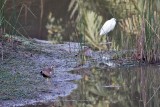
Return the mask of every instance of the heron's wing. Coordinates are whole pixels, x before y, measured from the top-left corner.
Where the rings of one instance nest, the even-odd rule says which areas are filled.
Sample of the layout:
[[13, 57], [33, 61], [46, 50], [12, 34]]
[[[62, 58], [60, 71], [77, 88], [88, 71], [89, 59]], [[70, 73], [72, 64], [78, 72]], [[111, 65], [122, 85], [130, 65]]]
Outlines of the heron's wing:
[[110, 30], [111, 32], [111, 26], [112, 24], [110, 20], [109, 20], [105, 22], [100, 31], [100, 35], [104, 35], [108, 33]]
[[115, 28], [116, 22], [117, 21], [113, 21], [112, 23], [112, 27], [111, 25], [110, 28], [112, 30]]

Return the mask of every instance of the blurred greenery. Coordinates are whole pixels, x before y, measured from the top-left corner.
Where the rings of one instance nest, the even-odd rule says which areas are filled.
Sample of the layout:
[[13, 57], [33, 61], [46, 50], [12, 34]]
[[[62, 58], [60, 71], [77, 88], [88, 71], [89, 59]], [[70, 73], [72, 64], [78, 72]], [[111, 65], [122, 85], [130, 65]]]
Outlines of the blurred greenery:
[[[5, 0], [1, 0], [0, 20], [0, 24], [2, 27], [2, 23], [8, 31], [7, 33], [22, 35], [25, 33], [27, 36], [28, 30], [19, 22], [22, 18], [25, 24], [34, 22], [36, 21], [40, 33], [42, 32], [44, 23], [45, 23], [48, 33], [48, 39], [50, 39], [55, 43], [62, 43], [64, 40], [80, 42], [88, 45], [94, 49], [100, 49], [98, 50], [106, 49], [105, 43], [106, 41], [105, 36], [101, 37], [99, 35], [99, 31], [104, 22], [109, 19], [113, 17], [117, 19], [117, 23], [116, 27], [113, 32], [109, 33], [110, 39], [112, 43], [111, 45], [111, 49], [118, 50], [136, 50], [133, 56], [138, 60], [142, 60], [151, 63], [159, 62], [159, 54], [160, 50], [159, 39], [160, 41], [159, 33], [160, 7], [159, 9], [160, 0], [110, 0], [72, 0], [66, 4], [64, 8], [65, 10], [61, 12], [62, 16], [57, 17], [56, 12], [61, 10], [55, 10], [59, 7], [52, 9], [55, 11], [53, 12], [50, 7], [43, 8], [47, 5], [45, 4], [50, 3], [43, 0], [41, 2], [37, 0], [32, 1], [28, 1], [24, 0], [21, 3], [17, 0], [9, 1]], [[32, 3], [39, 3], [38, 5], [40, 6], [39, 10], [34, 11], [35, 6], [31, 6]], [[53, 2], [55, 3], [64, 4], [67, 2], [65, 0], [63, 3], [59, 2]], [[31, 30], [35, 31], [32, 24]], [[30, 16], [34, 17], [34, 20], [29, 18]], [[48, 15], [48, 20], [44, 17]], [[9, 7], [11, 2], [11, 10]], [[4, 17], [4, 13], [7, 15]], [[32, 15], [28, 15], [29, 12]], [[23, 33], [19, 32], [23, 30]], [[40, 17], [36, 19], [39, 15]], [[38, 12], [38, 14], [34, 13]], [[66, 6], [68, 9], [67, 11]]]
[[70, 17], [76, 16], [75, 20], [78, 32], [78, 35], [80, 35], [84, 36], [83, 42], [87, 42], [92, 48], [105, 49], [106, 47], [101, 46], [100, 43], [103, 42], [107, 42], [99, 36], [98, 32], [100, 28], [104, 22], [112, 17], [115, 17], [118, 21], [117, 27], [114, 30], [110, 35], [112, 39], [112, 44], [111, 48], [117, 50], [121, 49], [126, 50], [130, 49], [132, 50], [136, 49], [134, 57], [138, 60], [142, 60], [151, 63], [159, 62], [160, 61], [159, 54], [160, 50], [159, 45], [160, 47], [159, 30], [160, 32], [159, 26], [159, 22], [160, 18], [159, 15], [160, 9], [158, 4], [160, 4], [160, 0], [140, 0], [142, 1], [136, 0], [102, 0], [98, 1], [94, 0], [71, 0], [68, 11], [69, 10], [71, 12]]
[[[106, 44], [105, 46], [106, 40], [104, 36], [99, 36], [99, 29], [97, 28], [100, 28], [102, 23], [102, 17], [97, 15], [97, 14], [92, 11], [86, 11], [83, 16], [81, 20], [81, 23], [78, 23], [77, 26], [78, 31], [84, 36], [85, 36], [85, 39], [83, 39], [87, 41], [84, 43], [88, 43], [91, 47], [94, 47], [100, 50], [105, 49], [106, 49]], [[83, 29], [84, 28], [86, 29]]]
[[62, 43], [63, 39], [62, 41], [63, 37], [62, 39], [62, 34], [64, 31], [64, 29], [61, 25], [62, 19], [56, 20], [54, 16], [53, 16], [51, 12], [48, 17], [48, 22], [46, 26], [46, 27], [48, 31], [48, 39], [52, 41], [54, 43]]
[[[2, 34], [6, 34], [4, 33], [10, 34], [10, 36], [16, 35], [19, 36], [24, 36], [20, 31], [19, 29], [23, 29], [24, 33], [25, 32], [26, 35], [27, 33], [23, 28], [21, 23], [19, 21], [21, 15], [22, 15], [24, 7], [25, 9], [25, 13], [29, 11], [32, 15], [33, 14], [31, 10], [28, 10], [30, 9], [26, 7], [28, 6], [23, 5], [26, 3], [24, 2], [19, 2], [16, 0], [8, 1], [10, 0], [1, 0], [0, 3], [0, 27], [2, 30], [3, 31]], [[16, 7], [21, 6], [18, 8]]]
[[[85, 43], [94, 49], [100, 49], [98, 50], [106, 49], [106, 45], [102, 45], [106, 42], [105, 36], [101, 37], [99, 35], [99, 31], [104, 22], [112, 17], [116, 18], [118, 22], [116, 28], [109, 35], [112, 39], [112, 44], [111, 48], [117, 50], [136, 50], [134, 53], [134, 57], [138, 60], [142, 60], [151, 63], [159, 62], [160, 60], [160, 20], [160, 0], [71, 0], [68, 6], [68, 13], [70, 13], [70, 20], [66, 20], [68, 21], [64, 27], [63, 22], [66, 17], [66, 13], [62, 18], [57, 18], [56, 15], [51, 12], [47, 13], [47, 15], [43, 13], [44, 9], [43, 7], [45, 3], [40, 4], [40, 11], [39, 13], [41, 17], [38, 21], [39, 25], [42, 26], [42, 22], [46, 24], [45, 28], [46, 27], [48, 31], [48, 38], [52, 40], [54, 44], [55, 43], [62, 43], [65, 37], [69, 40], [78, 41], [78, 42]], [[89, 106], [102, 107], [106, 105], [107, 107], [112, 106], [128, 107], [130, 106], [134, 107], [143, 106], [157, 107], [160, 105], [159, 98], [159, 69], [153, 67], [142, 67], [133, 69], [120, 68], [103, 70], [95, 68], [90, 71], [91, 73], [90, 75], [86, 74], [82, 80], [78, 82], [80, 88], [74, 93], [79, 94], [72, 99], [76, 99], [75, 103], [79, 106]], [[19, 21], [20, 16], [23, 16], [23, 22], [28, 23], [27, 19], [28, 11], [35, 19], [28, 22], [30, 23], [35, 21], [37, 17], [32, 11], [30, 7], [33, 2], [24, 0], [22, 3], [17, 0], [13, 0], [11, 8], [13, 9], [8, 15], [9, 19], [5, 17], [5, 11], [9, 9], [10, 10], [9, 6], [4, 9], [7, 0], [0, 0], [0, 28], [9, 28], [8, 33], [15, 34], [21, 34], [18, 29], [24, 29]], [[21, 85], [20, 80], [21, 78], [25, 83], [29, 80], [24, 80], [23, 75], [18, 74], [14, 75], [8, 72], [1, 71], [0, 79], [4, 78], [4, 81], [1, 81], [1, 85], [6, 86], [9, 84], [13, 84], [7, 89], [9, 92], [12, 87], [15, 95], [10, 95], [11, 99], [18, 93], [17, 89], [15, 86], [14, 82], [19, 85]], [[0, 93], [2, 99], [9, 99], [7, 95], [4, 87]], [[72, 33], [67, 35], [69, 25], [73, 25], [71, 27]], [[48, 23], [42, 20], [45, 15], [48, 16]], [[25, 93], [20, 93], [20, 98]], [[7, 77], [13, 77], [9, 81]], [[86, 102], [78, 102], [79, 99]], [[6, 97], [1, 95], [6, 94]], [[54, 10], [59, 12], [61, 10]], [[24, 14], [22, 14], [24, 8]], [[38, 0], [38, 4], [40, 1]], [[15, 7], [19, 7], [18, 9]], [[15, 78], [15, 80], [11, 80]]]
[[4, 7], [7, 0], [1, 0], [0, 3], [0, 28], [1, 30], [3, 26], [4, 28], [4, 20], [5, 16], [4, 15]]

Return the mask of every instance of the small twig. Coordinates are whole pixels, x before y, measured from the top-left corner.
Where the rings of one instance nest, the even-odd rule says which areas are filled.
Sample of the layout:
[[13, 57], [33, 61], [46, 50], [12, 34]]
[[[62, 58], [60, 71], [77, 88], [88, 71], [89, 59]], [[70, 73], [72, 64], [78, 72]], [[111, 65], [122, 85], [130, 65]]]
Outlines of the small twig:
[[[1, 56], [2, 62], [4, 57], [2, 56], [4, 55], [3, 52], [3, 42], [2, 44], [3, 40], [3, 38], [1, 43], [0, 41], [0, 48], [2, 49], [1, 52], [2, 58]], [[0, 37], [2, 37], [3, 33], [3, 29], [1, 27], [0, 29]]]
[[151, 101], [154, 96], [158, 91], [160, 88], [160, 86], [159, 86], [156, 91], [151, 97], [146, 104], [146, 105]]
[[104, 43], [100, 43], [100, 45], [103, 45], [112, 44], [112, 42], [108, 42]]
[[3, 49], [3, 45], [2, 48], [1, 53], [2, 57], [1, 58], [3, 62], [4, 57], [2, 56], [4, 56], [3, 52], [4, 54]]
[[160, 39], [159, 36], [155, 31], [151, 24], [149, 23], [147, 19], [144, 20], [147, 22], [147, 23], [151, 28], [153, 32], [154, 32], [158, 39]]
[[6, 20], [4, 21], [13, 28], [16, 32], [22, 36], [25, 36], [17, 30], [16, 29], [14, 26], [12, 26], [10, 22]]

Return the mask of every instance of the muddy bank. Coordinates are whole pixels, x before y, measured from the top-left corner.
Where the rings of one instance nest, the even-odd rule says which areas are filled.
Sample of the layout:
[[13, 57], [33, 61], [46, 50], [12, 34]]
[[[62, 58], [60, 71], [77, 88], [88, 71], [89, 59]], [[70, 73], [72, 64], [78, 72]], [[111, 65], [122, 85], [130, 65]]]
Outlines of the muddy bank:
[[[79, 75], [72, 74], [66, 71], [69, 71], [74, 68], [77, 64], [77, 60], [78, 59], [74, 58], [74, 53], [73, 55], [66, 51], [61, 48], [61, 46], [57, 45], [52, 45], [51, 43], [44, 41], [36, 40], [32, 40], [29, 44], [25, 45], [24, 44], [18, 45], [17, 46], [13, 48], [13, 47], [6, 43], [3, 47], [4, 52], [3, 55], [3, 61], [1, 58], [0, 65], [0, 106], [4, 107], [15, 106], [34, 105], [40, 103], [46, 103], [55, 99], [60, 96], [64, 96], [69, 95], [72, 91], [73, 90], [77, 88], [77, 85], [72, 81], [78, 80], [82, 77]], [[51, 79], [47, 80], [40, 75], [40, 72], [43, 68], [53, 66], [51, 65], [55, 65], [54, 72]]]
[[[39, 105], [47, 103], [52, 102], [57, 98], [61, 96], [66, 96], [70, 94], [73, 90], [77, 88], [77, 84], [74, 83], [74, 81], [81, 79], [81, 76], [76, 74], [72, 74], [68, 71], [77, 70], [82, 68], [99, 67], [103, 68], [110, 67], [116, 67], [129, 64], [134, 65], [133, 61], [129, 61], [113, 60], [115, 57], [119, 57], [117, 53], [114, 51], [107, 52], [109, 51], [100, 52], [98, 51], [95, 52], [85, 46], [81, 46], [80, 43], [67, 42], [63, 44], [53, 44], [48, 41], [34, 39], [32, 40], [20, 40], [20, 45], [13, 46], [9, 43], [4, 44], [3, 49], [3, 61], [1, 57], [0, 66], [0, 106], [4, 107], [13, 106], [20, 106]], [[41, 70], [46, 67], [50, 67], [55, 64], [54, 73], [51, 79], [47, 80], [40, 75]]]

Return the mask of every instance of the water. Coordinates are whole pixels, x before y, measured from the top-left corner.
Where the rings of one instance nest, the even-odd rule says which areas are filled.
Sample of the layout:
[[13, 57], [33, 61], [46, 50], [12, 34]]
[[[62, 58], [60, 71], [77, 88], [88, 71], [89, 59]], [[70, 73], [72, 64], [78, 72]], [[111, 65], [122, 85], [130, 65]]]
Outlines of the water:
[[76, 81], [78, 85], [79, 85], [77, 90], [76, 90], [70, 95], [64, 98], [59, 98], [59, 99], [55, 101], [54, 105], [56, 106], [71, 107], [159, 107], [160, 105], [160, 78], [159, 80], [160, 74], [160, 67], [158, 66], [145, 66], [141, 67], [134, 67], [120, 68], [104, 69], [96, 68], [88, 69], [84, 69], [77, 71], [73, 71], [73, 73], [78, 73], [82, 75], [83, 79], [79, 81]]
[[[15, 1], [10, 0], [5, 4], [6, 10], [5, 8], [5, 13], [6, 19], [8, 19], [9, 20], [11, 25], [15, 26], [20, 33], [27, 37], [43, 39], [47, 39], [48, 31], [47, 33], [46, 25], [48, 21], [48, 17], [49, 13], [53, 13], [53, 15], [58, 21], [61, 17], [63, 19], [61, 24], [60, 25], [64, 26], [69, 20], [68, 6], [70, 2], [70, 0], [40, 0], [25, 0], [19, 1], [15, 0]], [[13, 33], [13, 28], [8, 28], [12, 26], [10, 26], [6, 25], [7, 34], [8, 33]], [[69, 31], [69, 32], [65, 32], [65, 36], [67, 33], [71, 32], [70, 27], [67, 26]], [[19, 35], [19, 33], [17, 32], [18, 34], [16, 35]], [[43, 15], [42, 16], [42, 17], [39, 16]], [[18, 19], [13, 19], [16, 18]], [[16, 20], [18, 21], [15, 21]], [[9, 30], [11, 31], [8, 31]]]

